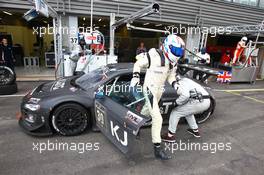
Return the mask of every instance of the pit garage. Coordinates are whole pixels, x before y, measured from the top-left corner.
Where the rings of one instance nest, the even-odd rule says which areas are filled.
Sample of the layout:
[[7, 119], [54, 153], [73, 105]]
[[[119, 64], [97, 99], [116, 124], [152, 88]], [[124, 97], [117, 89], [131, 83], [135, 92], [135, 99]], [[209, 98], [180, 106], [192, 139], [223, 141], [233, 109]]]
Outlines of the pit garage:
[[[0, 173], [5, 174], [140, 174], [245, 174], [261, 175], [264, 171], [263, 128], [264, 118], [263, 43], [264, 24], [261, 19], [264, 15], [262, 0], [248, 1], [161, 1], [157, 2], [141, 1], [120, 1], [86, 0], [52, 1], [40, 0], [24, 2], [17, 0], [11, 2], [0, 0], [0, 39], [6, 38], [12, 46], [16, 61], [14, 71], [6, 65], [0, 66], [0, 84], [9, 81], [17, 86], [19, 91], [0, 96]], [[148, 83], [157, 82], [161, 69], [166, 67], [166, 74], [170, 74], [167, 82], [163, 84], [161, 98], [155, 104], [156, 93]], [[48, 26], [67, 27], [77, 29], [75, 33], [64, 34], [60, 31], [40, 36], [33, 33], [35, 28]], [[213, 33], [182, 33], [182, 29], [190, 27], [221, 28], [223, 32], [212, 37]], [[157, 125], [154, 116], [159, 112], [162, 118], [161, 133], [162, 143], [155, 143], [151, 136], [154, 132], [152, 126]], [[195, 106], [182, 112], [185, 116], [179, 120], [176, 133], [171, 132], [168, 128], [172, 123], [170, 119], [185, 106], [190, 104]], [[205, 101], [210, 101], [207, 108], [195, 113], [191, 111]], [[156, 152], [160, 147], [167, 154], [169, 161], [157, 156]], [[189, 122], [192, 114], [199, 129]], [[166, 133], [168, 137], [174, 137], [173, 143], [163, 138]], [[242, 12], [248, 17], [242, 22], [240, 16]], [[5, 76], [6, 66], [13, 76]], [[231, 57], [222, 61], [228, 50]], [[187, 99], [185, 103], [178, 103], [183, 96]], [[155, 105], [157, 109], [154, 115], [150, 108]], [[234, 58], [240, 48], [242, 51], [234, 62]], [[169, 36], [173, 37], [172, 42], [166, 46]], [[155, 76], [148, 77], [153, 70]], [[6, 47], [2, 41], [1, 50]], [[175, 67], [172, 57], [178, 63]], [[42, 3], [41, 9], [36, 3]], [[2, 61], [8, 58], [3, 55]], [[232, 34], [226, 34], [230, 29]], [[169, 57], [165, 47], [169, 50]], [[184, 90], [189, 91], [183, 95]], [[141, 69], [140, 63], [144, 64]], [[172, 76], [174, 81], [170, 82]]]

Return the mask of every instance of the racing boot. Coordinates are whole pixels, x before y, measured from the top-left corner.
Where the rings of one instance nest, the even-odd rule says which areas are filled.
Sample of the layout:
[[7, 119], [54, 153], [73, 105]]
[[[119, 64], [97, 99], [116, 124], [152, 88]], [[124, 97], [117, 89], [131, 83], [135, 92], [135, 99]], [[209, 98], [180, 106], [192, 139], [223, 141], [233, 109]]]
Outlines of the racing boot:
[[154, 144], [154, 152], [155, 158], [163, 160], [167, 160], [171, 159], [171, 156], [166, 154], [164, 150], [162, 148], [160, 144]]
[[187, 129], [187, 132], [194, 136], [194, 137], [198, 138], [202, 137], [201, 136], [198, 129]]
[[161, 137], [162, 141], [172, 143], [176, 142], [176, 138], [175, 135], [169, 132], [164, 133]]

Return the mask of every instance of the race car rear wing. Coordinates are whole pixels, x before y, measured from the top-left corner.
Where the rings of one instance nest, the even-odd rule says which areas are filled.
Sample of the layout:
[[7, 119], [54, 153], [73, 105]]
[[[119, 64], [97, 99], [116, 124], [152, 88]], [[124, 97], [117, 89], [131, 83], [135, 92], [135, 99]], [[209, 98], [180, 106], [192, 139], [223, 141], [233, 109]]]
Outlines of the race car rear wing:
[[203, 75], [201, 79], [200, 80], [201, 82], [205, 82], [205, 80], [206, 80], [211, 76], [217, 76], [219, 71], [219, 69], [212, 68], [207, 66], [195, 64], [178, 64], [178, 70], [177, 70], [181, 75], [185, 75], [190, 71], [192, 71], [190, 70], [196, 71], [200, 73], [203, 73]]

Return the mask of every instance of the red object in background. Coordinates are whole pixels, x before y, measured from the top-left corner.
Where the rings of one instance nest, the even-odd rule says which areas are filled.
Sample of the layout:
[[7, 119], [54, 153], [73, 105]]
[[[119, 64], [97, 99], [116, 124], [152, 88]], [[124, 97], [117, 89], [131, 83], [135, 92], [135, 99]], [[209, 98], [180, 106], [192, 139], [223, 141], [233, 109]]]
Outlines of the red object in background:
[[96, 53], [101, 50], [104, 49], [104, 45], [102, 44], [91, 44], [91, 49], [94, 49]]
[[217, 46], [208, 46], [207, 49], [207, 53], [211, 53], [221, 51], [221, 54], [224, 55], [228, 49], [230, 51], [230, 55], [231, 59], [233, 56], [234, 50], [235, 52], [236, 47], [231, 47]]
[[86, 39], [89, 40], [96, 40], [97, 39], [96, 36], [87, 36]]
[[226, 53], [221, 57], [221, 62], [220, 60], [221, 64], [230, 63], [231, 59], [230, 53], [228, 56]]

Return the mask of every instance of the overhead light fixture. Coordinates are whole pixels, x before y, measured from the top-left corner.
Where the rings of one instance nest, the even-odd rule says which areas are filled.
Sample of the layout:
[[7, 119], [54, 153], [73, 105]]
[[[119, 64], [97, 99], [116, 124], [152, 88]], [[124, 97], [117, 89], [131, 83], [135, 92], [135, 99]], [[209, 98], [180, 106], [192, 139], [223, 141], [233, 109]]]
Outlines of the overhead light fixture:
[[83, 21], [87, 20], [85, 19], [87, 18], [83, 17]]
[[12, 15], [14, 15], [12, 13], [5, 11], [2, 12], [4, 13], [11, 16]]
[[102, 20], [101, 17], [98, 21], [100, 22]]
[[34, 9], [36, 8], [32, 8], [32, 9], [26, 12], [23, 17], [26, 21], [29, 21], [33, 19], [38, 17], [38, 12]]
[[42, 21], [47, 24], [49, 22], [46, 21]]
[[154, 26], [159, 27], [157, 26], [162, 26], [162, 24], [157, 24]]
[[106, 25], [103, 25], [103, 27], [106, 27]]
[[149, 25], [149, 23], [145, 23], [142, 25], [146, 26], [144, 25]]

